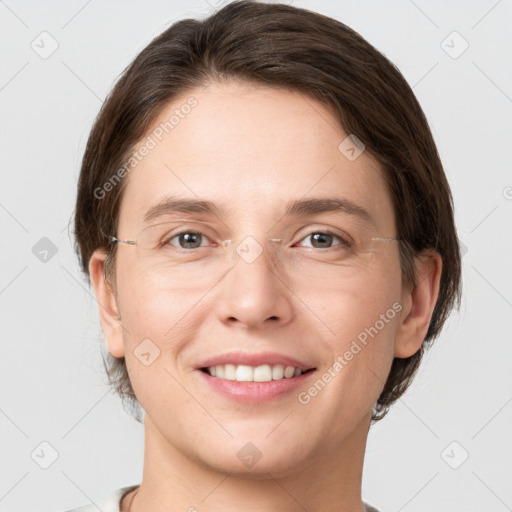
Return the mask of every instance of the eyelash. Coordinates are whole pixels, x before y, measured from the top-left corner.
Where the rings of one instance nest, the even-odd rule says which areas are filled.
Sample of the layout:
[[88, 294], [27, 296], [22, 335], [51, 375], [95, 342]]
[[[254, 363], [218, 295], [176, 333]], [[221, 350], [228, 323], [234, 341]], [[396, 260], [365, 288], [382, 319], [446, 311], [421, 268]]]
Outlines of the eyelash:
[[[302, 241], [315, 234], [329, 235], [340, 240], [341, 243], [335, 246], [326, 248], [322, 248], [306, 247], [312, 249], [316, 249], [320, 251], [325, 251], [336, 250], [336, 247], [340, 247], [347, 248], [351, 246], [351, 242], [341, 236], [336, 234], [331, 231], [326, 229], [327, 230], [316, 230], [312, 231], [299, 241]], [[182, 235], [187, 234], [193, 234], [200, 235], [209, 239], [209, 237], [200, 232], [196, 231], [189, 230], [185, 230], [178, 233], [174, 234], [168, 238], [162, 241], [162, 245], [166, 245], [168, 244], [175, 246], [172, 244], [170, 244], [171, 240]], [[193, 249], [186, 249], [179, 247], [176, 248], [185, 251], [190, 251], [197, 250], [203, 246]]]

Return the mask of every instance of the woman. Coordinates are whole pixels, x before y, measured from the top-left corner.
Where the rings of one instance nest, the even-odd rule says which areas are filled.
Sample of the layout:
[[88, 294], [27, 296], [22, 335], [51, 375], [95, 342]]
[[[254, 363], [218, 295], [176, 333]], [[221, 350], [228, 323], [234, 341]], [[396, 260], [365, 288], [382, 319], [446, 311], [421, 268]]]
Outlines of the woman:
[[96, 294], [103, 333], [111, 357], [108, 370], [112, 384], [122, 397], [144, 410], [145, 451], [142, 483], [116, 490], [98, 506], [105, 511], [300, 511], [377, 511], [360, 497], [366, 439], [371, 424], [381, 419], [409, 386], [426, 349], [437, 336], [454, 305], [460, 306], [461, 264], [450, 190], [427, 121], [410, 87], [394, 65], [350, 28], [335, 20], [307, 10], [280, 4], [236, 1], [202, 21], [188, 19], [177, 22], [150, 43], [127, 68], [103, 106], [90, 135], [81, 167], [74, 230], [81, 264]]

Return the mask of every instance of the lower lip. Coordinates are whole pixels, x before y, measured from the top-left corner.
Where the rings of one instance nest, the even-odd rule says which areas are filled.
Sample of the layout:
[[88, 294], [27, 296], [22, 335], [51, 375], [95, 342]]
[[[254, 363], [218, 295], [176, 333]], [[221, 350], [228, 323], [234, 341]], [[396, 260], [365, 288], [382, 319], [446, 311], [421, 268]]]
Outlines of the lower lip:
[[286, 378], [264, 382], [242, 382], [213, 377], [201, 370], [198, 370], [202, 377], [217, 392], [238, 402], [249, 403], [258, 403], [270, 401], [293, 391], [304, 383], [316, 371], [312, 370], [293, 378]]

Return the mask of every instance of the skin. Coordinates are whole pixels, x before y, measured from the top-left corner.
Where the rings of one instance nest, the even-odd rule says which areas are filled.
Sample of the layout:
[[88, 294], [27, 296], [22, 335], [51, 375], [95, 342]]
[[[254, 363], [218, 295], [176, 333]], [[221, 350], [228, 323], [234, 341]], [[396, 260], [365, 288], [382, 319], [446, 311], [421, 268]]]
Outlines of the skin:
[[[361, 492], [363, 461], [372, 408], [383, 388], [394, 357], [408, 357], [417, 352], [424, 340], [439, 291], [441, 257], [432, 251], [415, 260], [422, 279], [412, 293], [402, 289], [397, 243], [392, 243], [379, 250], [370, 267], [353, 279], [337, 280], [321, 288], [303, 280], [292, 289], [285, 274], [280, 280], [265, 254], [250, 264], [238, 264], [212, 287], [176, 287], [142, 268], [134, 246], [121, 244], [117, 253], [115, 284], [110, 288], [103, 275], [104, 252], [98, 249], [91, 258], [89, 268], [99, 307], [101, 323], [110, 354], [125, 357], [133, 388], [145, 412], [145, 449], [143, 478], [139, 491], [124, 498], [122, 508], [133, 512], [193, 510], [208, 511], [262, 511], [363, 511]], [[205, 90], [192, 90], [173, 100], [161, 113], [156, 126], [193, 95], [199, 103], [129, 174], [121, 205], [118, 237], [134, 238], [142, 226], [143, 213], [167, 194], [212, 200], [228, 210], [218, 230], [229, 228], [231, 237], [253, 236], [261, 242], [282, 218], [285, 201], [312, 196], [332, 197], [334, 191], [365, 206], [378, 223], [378, 236], [396, 236], [393, 206], [378, 162], [366, 151], [351, 162], [337, 148], [346, 137], [329, 108], [299, 93], [230, 81], [210, 84]], [[251, 352], [274, 351], [313, 363], [319, 376], [347, 349], [359, 333], [376, 322], [397, 301], [404, 308], [306, 405], [299, 404], [296, 391], [262, 404], [240, 404], [215, 392], [199, 378], [195, 365], [206, 358], [235, 349]], [[297, 243], [316, 228], [334, 226], [332, 214], [320, 214], [292, 223]], [[132, 352], [147, 337], [160, 349], [160, 356], [147, 367]], [[263, 455], [250, 469], [241, 463], [236, 453], [250, 440]]]

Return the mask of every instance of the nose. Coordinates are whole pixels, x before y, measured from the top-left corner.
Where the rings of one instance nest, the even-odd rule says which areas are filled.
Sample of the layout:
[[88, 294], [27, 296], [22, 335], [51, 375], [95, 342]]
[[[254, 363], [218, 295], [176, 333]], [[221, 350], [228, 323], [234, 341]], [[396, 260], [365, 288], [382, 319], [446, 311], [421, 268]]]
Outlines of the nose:
[[233, 248], [232, 267], [222, 281], [222, 290], [218, 297], [218, 305], [217, 309], [220, 320], [225, 323], [238, 323], [248, 329], [260, 327], [266, 324], [276, 326], [282, 326], [288, 323], [292, 317], [292, 303], [293, 291], [289, 288], [279, 271], [276, 254], [276, 240], [267, 240], [261, 244], [254, 238], [249, 236], [244, 239], [235, 243]]

